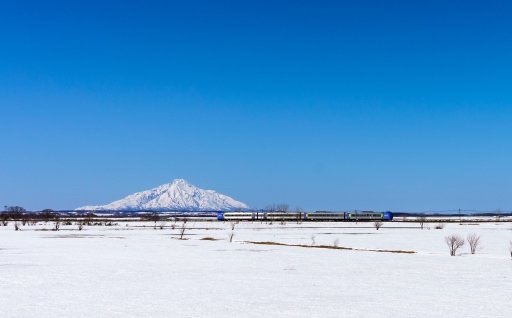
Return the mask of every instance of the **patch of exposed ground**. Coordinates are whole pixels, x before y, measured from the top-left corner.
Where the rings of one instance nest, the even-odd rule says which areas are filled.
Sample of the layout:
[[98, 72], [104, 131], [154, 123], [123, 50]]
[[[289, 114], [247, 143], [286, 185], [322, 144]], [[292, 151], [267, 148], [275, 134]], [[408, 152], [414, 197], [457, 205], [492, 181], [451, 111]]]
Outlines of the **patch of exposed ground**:
[[417, 251], [403, 250], [395, 250], [373, 249], [365, 249], [346, 247], [330, 245], [314, 245], [294, 244], [290, 244], [282, 243], [267, 241], [262, 242], [250, 241], [245, 241], [245, 243], [260, 245], [288, 246], [292, 247], [313, 248], [325, 249], [344, 250], [358, 251], [371, 252], [394, 253], [407, 254], [413, 254]]

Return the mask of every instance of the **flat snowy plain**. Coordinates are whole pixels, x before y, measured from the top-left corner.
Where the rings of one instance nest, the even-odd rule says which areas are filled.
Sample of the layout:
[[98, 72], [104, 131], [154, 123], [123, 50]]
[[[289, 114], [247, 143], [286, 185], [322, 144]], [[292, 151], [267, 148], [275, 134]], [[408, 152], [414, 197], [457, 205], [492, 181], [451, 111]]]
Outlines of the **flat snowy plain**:
[[[433, 224], [426, 224], [427, 229], [420, 230], [417, 223], [388, 222], [378, 231], [369, 223], [272, 223], [249, 222], [236, 224], [233, 232], [228, 222], [194, 222], [188, 221], [184, 240], [178, 240], [180, 222], [171, 230], [172, 222], [166, 222], [164, 229], [154, 228], [152, 222], [121, 222], [116, 226], [87, 226], [79, 232], [76, 225], [62, 226], [60, 231], [51, 231], [53, 223], [25, 226], [16, 233], [12, 222], [6, 227], [0, 227], [0, 317], [512, 317], [512, 262], [508, 248], [512, 235], [512, 223], [446, 223], [444, 229], [433, 229]], [[475, 255], [471, 255], [467, 243], [455, 257], [450, 257], [444, 236], [458, 234], [464, 237], [470, 233], [481, 234], [482, 247]], [[417, 252], [412, 254], [253, 244], [247, 241], [311, 245], [333, 245], [361, 249], [404, 250]], [[234, 232], [233, 243], [229, 243], [229, 235]]]

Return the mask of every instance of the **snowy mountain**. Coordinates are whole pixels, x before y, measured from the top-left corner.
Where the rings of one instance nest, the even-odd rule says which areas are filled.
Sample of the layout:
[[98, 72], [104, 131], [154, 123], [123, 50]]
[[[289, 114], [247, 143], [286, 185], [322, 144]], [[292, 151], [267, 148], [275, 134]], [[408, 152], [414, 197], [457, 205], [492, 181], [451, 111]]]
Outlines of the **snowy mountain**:
[[212, 211], [221, 210], [223, 211], [248, 209], [247, 205], [232, 198], [212, 190], [204, 190], [196, 187], [181, 179], [176, 179], [170, 183], [146, 191], [138, 192], [106, 205], [94, 206], [86, 206], [75, 209], [96, 211], [100, 210], [121, 211], [140, 211], [144, 210], [159, 211]]

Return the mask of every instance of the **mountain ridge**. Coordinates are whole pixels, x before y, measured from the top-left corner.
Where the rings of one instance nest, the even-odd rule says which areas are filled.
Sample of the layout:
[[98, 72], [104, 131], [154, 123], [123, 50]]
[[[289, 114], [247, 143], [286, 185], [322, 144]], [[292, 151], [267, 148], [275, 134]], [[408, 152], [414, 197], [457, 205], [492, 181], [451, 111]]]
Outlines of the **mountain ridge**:
[[226, 195], [217, 192], [213, 190], [205, 190], [194, 186], [183, 179], [175, 179], [171, 183], [167, 183], [148, 190], [137, 192], [129, 195], [123, 198], [104, 205], [90, 205], [77, 208], [76, 211], [152, 211], [158, 212], [171, 211], [222, 211], [245, 210], [249, 208], [245, 203], [236, 200]]

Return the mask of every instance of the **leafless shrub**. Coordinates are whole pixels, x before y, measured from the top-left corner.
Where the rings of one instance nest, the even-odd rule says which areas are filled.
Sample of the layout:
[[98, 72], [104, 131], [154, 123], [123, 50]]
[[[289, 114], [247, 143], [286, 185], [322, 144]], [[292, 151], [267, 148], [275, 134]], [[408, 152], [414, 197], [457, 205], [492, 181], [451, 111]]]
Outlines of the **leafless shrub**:
[[496, 221], [499, 222], [501, 221], [501, 209], [497, 209], [496, 212]]
[[186, 230], [187, 229], [186, 225], [188, 220], [184, 219], [182, 225], [180, 229], [180, 240], [182, 240]]
[[14, 226], [15, 230], [16, 231], [20, 230], [20, 226], [19, 226], [18, 222], [14, 222]]
[[449, 251], [451, 256], [455, 256], [457, 250], [464, 245], [464, 239], [458, 235], [452, 234], [451, 236], [447, 236], [445, 237], [445, 241], [449, 248]]
[[163, 230], [166, 225], [166, 222], [161, 222], [159, 225], [160, 230]]
[[311, 238], [311, 244], [313, 247], [316, 243], [315, 240], [316, 239], [315, 235], [312, 235]]
[[280, 222], [280, 225], [286, 225], [286, 222], [283, 218]]
[[425, 228], [424, 227], [424, 224], [426, 220], [426, 216], [418, 216], [420, 217], [416, 218], [416, 220], [419, 224], [421, 229]]
[[445, 226], [443, 223], [439, 223], [435, 225], [434, 228], [437, 229], [444, 229], [444, 225]]
[[276, 211], [279, 212], [287, 212], [289, 209], [289, 205], [285, 203], [280, 203], [282, 204], [277, 204], [275, 208]]
[[374, 225], [375, 229], [378, 230], [382, 227], [383, 223], [382, 221], [375, 221], [373, 225]]
[[302, 222], [303, 213], [304, 213], [302, 208], [298, 207], [296, 208], [297, 224], [301, 224]]
[[60, 227], [60, 221], [55, 221], [54, 224], [53, 230], [55, 231], [59, 231]]
[[80, 231], [82, 230], [84, 225], [83, 224], [83, 223], [79, 221], [80, 222], [77, 222], [79, 232]]
[[468, 234], [467, 238], [468, 244], [469, 242], [471, 254], [475, 254], [480, 244], [480, 236], [475, 233], [471, 233], [473, 234]]
[[3, 226], [7, 226], [9, 222], [9, 221], [4, 219], [3, 221], [2, 219], [2, 224]]
[[174, 223], [172, 225], [171, 223], [171, 228], [173, 231], [176, 227], [176, 224]]

